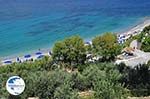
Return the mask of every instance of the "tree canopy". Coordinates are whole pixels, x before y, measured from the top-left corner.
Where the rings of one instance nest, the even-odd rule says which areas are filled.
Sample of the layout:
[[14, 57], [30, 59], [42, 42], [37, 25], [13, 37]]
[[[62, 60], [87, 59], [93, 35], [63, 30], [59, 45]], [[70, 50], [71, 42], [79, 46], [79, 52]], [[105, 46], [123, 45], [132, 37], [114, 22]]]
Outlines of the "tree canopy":
[[111, 33], [106, 33], [103, 35], [95, 37], [92, 41], [94, 53], [97, 55], [102, 56], [104, 60], [113, 60], [117, 54], [118, 55], [121, 51], [121, 46], [117, 43], [117, 39], [115, 35]]
[[69, 38], [68, 38], [63, 41], [59, 42], [56, 42], [56, 43], [53, 48], [53, 59], [57, 62], [62, 62], [68, 64], [72, 66], [75, 66], [79, 64], [84, 64], [86, 59], [86, 50], [83, 39], [78, 36], [74, 36]]

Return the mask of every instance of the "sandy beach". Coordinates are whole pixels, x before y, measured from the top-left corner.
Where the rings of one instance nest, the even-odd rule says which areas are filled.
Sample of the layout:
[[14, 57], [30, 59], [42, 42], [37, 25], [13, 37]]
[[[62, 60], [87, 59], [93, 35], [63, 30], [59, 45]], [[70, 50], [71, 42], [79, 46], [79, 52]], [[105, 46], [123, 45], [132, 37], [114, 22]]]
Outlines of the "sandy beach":
[[[140, 33], [141, 33], [141, 32], [144, 28], [145, 27], [149, 25], [150, 25], [150, 18], [145, 19], [143, 22], [142, 22], [138, 24], [132, 28], [124, 32], [118, 34], [122, 34], [126, 36], [125, 37], [127, 40], [131, 35], [134, 36]], [[18, 57], [19, 57], [21, 61], [25, 61], [27, 60], [23, 57], [25, 56], [18, 56], [20, 55], [12, 57], [2, 58], [0, 60], [0, 65], [5, 65], [4, 62], [6, 60], [11, 60], [12, 62], [16, 62], [17, 58]], [[37, 59], [37, 55], [35, 53], [37, 52], [33, 53], [28, 53], [30, 54], [32, 59], [35, 60]], [[47, 55], [45, 56], [49, 55], [49, 51], [51, 50], [41, 50], [42, 54], [43, 55]]]
[[[6, 65], [4, 62], [8, 60], [11, 61], [13, 62], [11, 63], [17, 62], [17, 58], [19, 58], [20, 61], [23, 62], [27, 60], [33, 59], [34, 60], [38, 59], [38, 56], [42, 55], [45, 56], [51, 56], [49, 54], [50, 50], [39, 50], [41, 51], [37, 51], [34, 53], [29, 53], [24, 55], [31, 55], [31, 57], [27, 58], [26, 58], [22, 55], [15, 56], [11, 57], [1, 58], [0, 61], [0, 67], [2, 65]], [[36, 55], [37, 52], [41, 52], [43, 54], [37, 55]], [[9, 64], [9, 63], [8, 62], [8, 64]]]
[[132, 28], [120, 34], [123, 34], [127, 37], [125, 38], [129, 38], [131, 35], [134, 36], [140, 33], [141, 33], [141, 32], [145, 27], [150, 25], [150, 18], [146, 18], [143, 22], [141, 22]]

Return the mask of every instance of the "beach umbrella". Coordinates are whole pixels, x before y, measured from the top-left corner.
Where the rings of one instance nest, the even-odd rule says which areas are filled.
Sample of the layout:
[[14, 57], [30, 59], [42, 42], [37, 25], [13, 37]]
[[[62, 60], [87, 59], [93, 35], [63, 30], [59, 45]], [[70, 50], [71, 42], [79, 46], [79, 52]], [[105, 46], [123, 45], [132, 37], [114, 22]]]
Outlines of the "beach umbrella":
[[41, 53], [43, 52], [37, 52], [34, 54], [39, 55], [43, 54]]
[[50, 55], [52, 55], [52, 52], [50, 51], [47, 53]]
[[18, 57], [16, 58], [16, 62], [17, 62], [21, 63], [21, 59]]
[[44, 57], [44, 55], [39, 55], [37, 58], [39, 59]]
[[85, 44], [89, 44], [90, 46], [90, 42], [85, 42]]
[[27, 55], [25, 55], [24, 58], [30, 58], [32, 56], [29, 54]]
[[90, 45], [92, 44], [92, 41], [86, 41], [85, 44]]
[[17, 57], [16, 60], [19, 61], [20, 61], [19, 57]]
[[3, 62], [6, 64], [11, 64], [13, 62], [11, 60], [7, 60]]

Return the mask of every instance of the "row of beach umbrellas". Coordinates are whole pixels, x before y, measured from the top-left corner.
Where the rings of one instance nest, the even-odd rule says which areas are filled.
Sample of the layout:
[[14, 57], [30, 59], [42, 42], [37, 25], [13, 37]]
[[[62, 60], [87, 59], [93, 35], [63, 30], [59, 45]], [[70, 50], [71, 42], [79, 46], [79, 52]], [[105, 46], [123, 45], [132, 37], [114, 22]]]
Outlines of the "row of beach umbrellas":
[[[37, 55], [37, 59], [43, 58], [44, 56], [42, 52], [40, 51], [36, 52], [35, 55]], [[27, 60], [32, 58], [32, 55], [28, 54], [26, 55], [24, 55], [24, 59]], [[13, 63], [12, 62], [11, 60], [6, 60], [2, 63], [9, 64]], [[91, 45], [93, 43], [90, 41], [86, 41], [85, 44]], [[16, 61], [17, 59], [17, 62], [21, 61], [19, 57], [17, 57]], [[50, 56], [52, 54], [50, 50], [49, 53]]]
[[[39, 51], [34, 54], [38, 57], [35, 58], [40, 59], [42, 58], [46, 55], [43, 55], [43, 53]], [[24, 54], [24, 59], [27, 60], [31, 59], [32, 57], [32, 55], [30, 54], [26, 54], [25, 56]], [[10, 60], [8, 59], [2, 62], [5, 64], [9, 64], [14, 63]], [[19, 57], [17, 57], [16, 60], [18, 62], [20, 62], [21, 61]], [[49, 56], [50, 55], [53, 53], [49, 52]]]
[[[40, 51], [36, 52], [35, 55], [37, 55], [37, 59], [40, 59], [44, 57], [43, 53]], [[32, 55], [28, 54], [26, 55], [24, 55], [24, 59], [27, 60], [31, 59], [32, 57]], [[6, 60], [2, 63], [9, 64], [14, 63], [10, 60]], [[85, 44], [91, 45], [93, 43], [90, 41], [86, 41]], [[17, 62], [20, 62], [21, 61], [19, 57], [17, 57], [16, 61], [17, 59]], [[48, 54], [51, 55], [52, 55], [51, 51], [49, 51]]]
[[[36, 52], [35, 55], [37, 55], [37, 59], [40, 59], [44, 57], [43, 53], [40, 51]], [[24, 55], [24, 59], [27, 60], [31, 59], [32, 57], [32, 55], [28, 54], [26, 55]], [[6, 60], [2, 63], [9, 64], [14, 63], [10, 60]], [[93, 43], [90, 41], [86, 41], [85, 44], [90, 45]], [[21, 61], [19, 57], [17, 57], [16, 61], [17, 59], [17, 62], [20, 62]], [[52, 55], [51, 51], [49, 51], [48, 54], [51, 55]]]

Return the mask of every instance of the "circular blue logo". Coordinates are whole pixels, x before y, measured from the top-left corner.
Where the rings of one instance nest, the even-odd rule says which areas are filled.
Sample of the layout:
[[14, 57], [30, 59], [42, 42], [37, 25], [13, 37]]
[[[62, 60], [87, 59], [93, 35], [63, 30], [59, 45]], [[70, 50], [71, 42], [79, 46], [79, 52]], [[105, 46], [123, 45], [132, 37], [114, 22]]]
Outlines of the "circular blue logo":
[[6, 88], [9, 93], [13, 95], [19, 95], [24, 91], [25, 87], [25, 83], [23, 79], [21, 77], [17, 76], [13, 76], [9, 78], [6, 83]]

